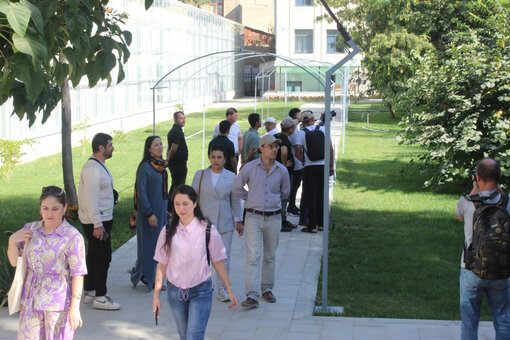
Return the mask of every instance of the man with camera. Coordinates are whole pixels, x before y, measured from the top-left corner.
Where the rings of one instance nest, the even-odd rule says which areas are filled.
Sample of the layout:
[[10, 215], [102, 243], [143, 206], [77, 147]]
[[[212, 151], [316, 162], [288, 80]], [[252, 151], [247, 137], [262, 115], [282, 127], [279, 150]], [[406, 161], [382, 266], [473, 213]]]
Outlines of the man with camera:
[[480, 310], [483, 294], [486, 295], [493, 318], [493, 322], [496, 333], [496, 339], [510, 339], [509, 283], [510, 271], [510, 208], [508, 202], [508, 195], [504, 195], [499, 187], [501, 172], [499, 163], [491, 158], [485, 158], [478, 162], [476, 170], [471, 173], [473, 188], [470, 194], [462, 198], [458, 201], [455, 213], [458, 220], [464, 222], [465, 245], [461, 262], [460, 285], [461, 340], [478, 339], [478, 330]]

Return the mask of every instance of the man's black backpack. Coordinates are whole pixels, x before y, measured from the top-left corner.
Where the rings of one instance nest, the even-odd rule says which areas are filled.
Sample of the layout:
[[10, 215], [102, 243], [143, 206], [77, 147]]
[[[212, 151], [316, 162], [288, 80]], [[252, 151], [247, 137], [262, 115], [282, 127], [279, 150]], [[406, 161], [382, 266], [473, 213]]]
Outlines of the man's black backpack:
[[489, 280], [496, 279], [505, 279], [510, 277], [510, 217], [506, 209], [509, 199], [509, 195], [501, 195], [499, 201], [495, 204], [486, 204], [482, 201], [486, 199], [474, 195], [469, 199], [475, 204], [475, 211], [473, 217], [473, 233], [472, 242], [468, 247], [464, 249], [464, 257], [466, 269], [470, 270], [480, 278]]
[[309, 160], [314, 161], [323, 160], [324, 158], [325, 134], [320, 130], [320, 126], [316, 125], [315, 129], [311, 130], [311, 131], [305, 127], [303, 128], [305, 132], [306, 149], [305, 150]]

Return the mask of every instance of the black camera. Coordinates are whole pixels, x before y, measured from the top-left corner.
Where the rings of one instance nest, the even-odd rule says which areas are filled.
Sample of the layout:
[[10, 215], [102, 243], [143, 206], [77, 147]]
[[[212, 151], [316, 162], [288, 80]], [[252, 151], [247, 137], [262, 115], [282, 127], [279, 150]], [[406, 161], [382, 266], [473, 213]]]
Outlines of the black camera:
[[[324, 123], [325, 121], [325, 112], [324, 112], [321, 114], [320, 121]], [[330, 113], [331, 118], [336, 117], [336, 112], [335, 110], [331, 110]]]
[[478, 181], [477, 180], [477, 174], [476, 169], [474, 169], [470, 171], [470, 175], [472, 182]]

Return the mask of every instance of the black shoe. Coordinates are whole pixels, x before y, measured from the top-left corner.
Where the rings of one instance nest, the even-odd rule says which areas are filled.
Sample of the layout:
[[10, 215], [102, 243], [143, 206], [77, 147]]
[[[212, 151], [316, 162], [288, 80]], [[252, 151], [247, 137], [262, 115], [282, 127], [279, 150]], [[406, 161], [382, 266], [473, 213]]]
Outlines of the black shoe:
[[293, 229], [290, 227], [283, 224], [282, 223], [281, 232], [291, 232]]
[[287, 227], [289, 227], [293, 229], [297, 228], [297, 225], [293, 224], [287, 220], [283, 222], [283, 225]]
[[290, 214], [297, 216], [299, 216], [300, 212], [299, 208], [298, 208], [294, 206], [295, 207], [288, 207], [287, 209], [287, 213]]
[[241, 306], [247, 308], [255, 308], [259, 307], [259, 302], [249, 297], [246, 300], [241, 303]]

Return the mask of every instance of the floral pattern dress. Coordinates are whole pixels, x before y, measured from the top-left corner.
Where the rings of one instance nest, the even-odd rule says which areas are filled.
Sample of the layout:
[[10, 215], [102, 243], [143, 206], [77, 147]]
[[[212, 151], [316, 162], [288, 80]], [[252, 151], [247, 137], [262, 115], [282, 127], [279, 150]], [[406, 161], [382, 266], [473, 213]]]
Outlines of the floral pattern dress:
[[68, 322], [68, 315], [71, 303], [72, 293], [72, 276], [87, 275], [84, 241], [82, 235], [64, 219], [62, 223], [50, 234], [45, 234], [42, 220], [26, 224], [24, 228], [32, 230], [32, 237], [26, 248], [23, 242], [18, 244], [19, 248], [27, 252], [27, 272], [21, 298], [22, 305], [18, 335], [18, 339], [72, 339], [74, 334]]

